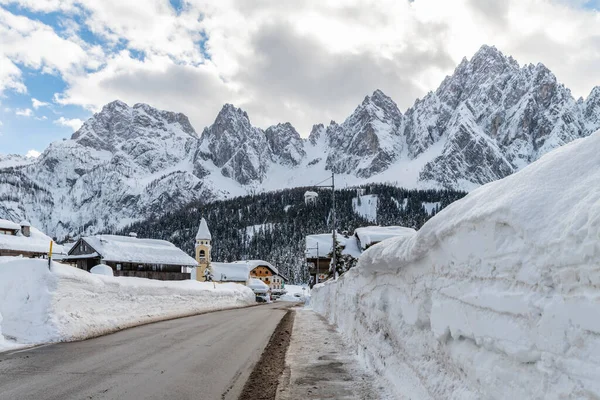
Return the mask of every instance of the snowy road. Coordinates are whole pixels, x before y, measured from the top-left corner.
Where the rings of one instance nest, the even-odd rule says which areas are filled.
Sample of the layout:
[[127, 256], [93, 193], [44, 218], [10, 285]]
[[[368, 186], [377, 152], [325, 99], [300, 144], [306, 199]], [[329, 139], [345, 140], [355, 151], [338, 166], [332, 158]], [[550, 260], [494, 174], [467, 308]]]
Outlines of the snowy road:
[[285, 313], [286, 303], [217, 312], [137, 327], [106, 336], [80, 342], [50, 345], [19, 352], [0, 353], [0, 399], [207, 399], [236, 399], [251, 371], [252, 366], [257, 362], [272, 333]]

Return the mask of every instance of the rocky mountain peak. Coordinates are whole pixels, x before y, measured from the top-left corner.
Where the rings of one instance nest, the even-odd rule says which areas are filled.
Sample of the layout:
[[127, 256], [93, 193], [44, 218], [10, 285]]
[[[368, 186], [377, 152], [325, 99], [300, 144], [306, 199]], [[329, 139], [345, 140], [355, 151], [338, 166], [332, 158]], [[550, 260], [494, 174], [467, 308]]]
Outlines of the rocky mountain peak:
[[299, 134], [293, 126], [288, 122], [282, 123], [270, 127], [264, 132], [271, 151], [274, 157], [279, 159], [278, 161], [286, 165], [297, 166], [306, 155], [304, 148], [304, 144]]
[[314, 124], [312, 128], [308, 138], [308, 141], [313, 145], [315, 145], [322, 136], [325, 131], [325, 128], [323, 124]]

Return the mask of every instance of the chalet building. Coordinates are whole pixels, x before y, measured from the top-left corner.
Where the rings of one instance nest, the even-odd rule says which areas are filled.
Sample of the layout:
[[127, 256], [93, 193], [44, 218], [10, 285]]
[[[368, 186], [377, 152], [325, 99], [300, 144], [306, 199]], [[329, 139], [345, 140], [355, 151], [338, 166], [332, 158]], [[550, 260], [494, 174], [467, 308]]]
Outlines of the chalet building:
[[[363, 251], [373, 245], [390, 238], [415, 234], [415, 229], [398, 226], [390, 226], [386, 227], [378, 226], [368, 226], [370, 227], [357, 228], [353, 235], [343, 234], [337, 234], [337, 238], [342, 248], [342, 255], [348, 255], [356, 259], [358, 259]], [[307, 263], [309, 271], [311, 286], [327, 279], [333, 248], [333, 241], [332, 234], [329, 233], [325, 234], [306, 235], [306, 246], [305, 250]]]
[[251, 278], [255, 278], [260, 280], [267, 284], [271, 290], [282, 290], [287, 279], [286, 277], [279, 273], [278, 269], [268, 262], [261, 260], [250, 260], [248, 261], [239, 261], [236, 263], [245, 263], [249, 266]]
[[190, 279], [190, 269], [197, 267], [197, 261], [168, 241], [151, 239], [141, 239], [132, 235], [128, 236], [108, 235], [97, 235], [80, 238], [69, 251], [65, 261], [74, 264], [79, 268], [88, 271], [97, 264], [106, 264], [112, 268], [115, 276], [126, 276], [162, 280], [185, 280]]
[[[47, 257], [50, 250], [50, 243], [54, 241], [42, 232], [29, 224], [26, 220], [18, 223], [3, 219], [0, 219], [0, 256], [20, 256], [28, 258], [38, 258]], [[53, 256], [62, 254], [62, 246], [53, 243]]]

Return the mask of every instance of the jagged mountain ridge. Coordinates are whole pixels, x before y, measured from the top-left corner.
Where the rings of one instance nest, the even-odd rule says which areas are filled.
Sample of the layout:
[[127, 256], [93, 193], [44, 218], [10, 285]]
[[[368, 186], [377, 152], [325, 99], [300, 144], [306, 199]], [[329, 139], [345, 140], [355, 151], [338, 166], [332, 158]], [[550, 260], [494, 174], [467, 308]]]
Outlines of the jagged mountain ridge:
[[556, 147], [600, 129], [600, 88], [596, 87], [587, 99], [576, 100], [543, 64], [522, 66], [493, 47], [483, 46], [470, 60], [464, 59], [437, 90], [418, 100], [403, 114], [394, 102], [379, 89], [365, 99], [344, 122], [315, 125], [307, 139], [302, 139], [291, 123], [278, 124], [264, 130], [253, 126], [247, 113], [229, 104], [224, 106], [213, 123], [198, 135], [184, 114], [155, 109], [145, 104], [128, 105], [119, 101], [111, 102], [86, 122], [70, 139], [52, 143], [35, 162], [0, 164], [0, 216], [17, 220], [26, 218], [58, 237], [114, 230], [134, 221], [164, 214], [194, 200], [209, 201], [248, 193], [314, 184], [335, 171], [342, 185], [376, 182], [390, 182], [407, 187], [440, 187], [467, 189], [507, 176]]

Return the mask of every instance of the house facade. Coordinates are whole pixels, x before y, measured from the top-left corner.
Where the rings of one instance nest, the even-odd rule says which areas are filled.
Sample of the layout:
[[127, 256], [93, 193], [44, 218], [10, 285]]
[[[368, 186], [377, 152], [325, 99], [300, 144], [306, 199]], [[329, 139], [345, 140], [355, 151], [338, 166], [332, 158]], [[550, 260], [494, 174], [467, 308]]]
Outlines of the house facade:
[[168, 241], [151, 239], [142, 239], [132, 236], [106, 235], [96, 235], [79, 239], [71, 249], [64, 261], [73, 264], [78, 268], [88, 271], [97, 264], [105, 264], [111, 267], [115, 276], [126, 276], [162, 280], [183, 280], [190, 279], [190, 269], [196, 267], [197, 263], [194, 259]]
[[287, 278], [281, 274], [279, 272], [277, 268], [268, 262], [263, 260], [250, 260], [243, 262], [248, 264], [250, 269], [250, 274], [251, 278], [259, 279], [269, 286], [270, 290], [275, 290], [280, 291], [284, 289], [285, 282], [287, 281]]

